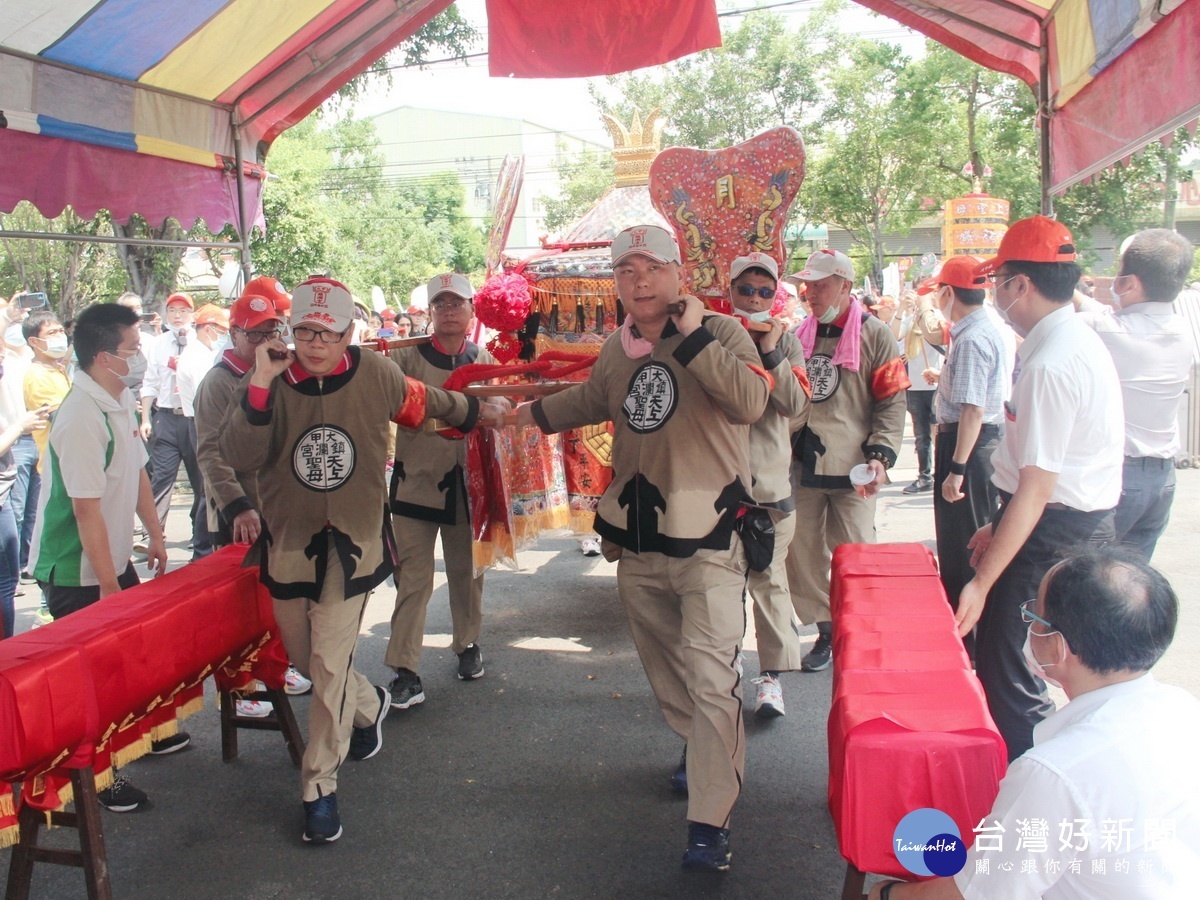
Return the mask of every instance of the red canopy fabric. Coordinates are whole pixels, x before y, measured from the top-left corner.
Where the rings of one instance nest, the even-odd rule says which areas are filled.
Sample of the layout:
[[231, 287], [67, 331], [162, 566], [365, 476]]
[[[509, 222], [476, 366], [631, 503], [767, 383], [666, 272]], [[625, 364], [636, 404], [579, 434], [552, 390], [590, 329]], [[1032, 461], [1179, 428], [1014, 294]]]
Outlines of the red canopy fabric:
[[714, 0], [487, 0], [490, 74], [496, 77], [551, 78], [609, 75], [664, 63], [692, 53], [722, 45]]

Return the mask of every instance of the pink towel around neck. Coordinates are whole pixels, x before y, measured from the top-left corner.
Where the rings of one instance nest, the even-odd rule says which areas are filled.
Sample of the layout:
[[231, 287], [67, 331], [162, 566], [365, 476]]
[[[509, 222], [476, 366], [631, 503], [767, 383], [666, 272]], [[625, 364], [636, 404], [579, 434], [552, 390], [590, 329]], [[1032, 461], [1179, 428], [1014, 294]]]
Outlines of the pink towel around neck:
[[[857, 372], [860, 366], [862, 311], [862, 305], [857, 299], [853, 299], [850, 304], [846, 322], [831, 361], [832, 365], [843, 366], [849, 370]], [[796, 335], [800, 341], [806, 359], [811, 358], [814, 348], [819, 324], [815, 316], [810, 315], [798, 327]]]
[[629, 359], [639, 359], [649, 355], [653, 349], [653, 345], [650, 341], [635, 335], [632, 329], [633, 325], [631, 318], [626, 318], [620, 329], [620, 339], [622, 348]]

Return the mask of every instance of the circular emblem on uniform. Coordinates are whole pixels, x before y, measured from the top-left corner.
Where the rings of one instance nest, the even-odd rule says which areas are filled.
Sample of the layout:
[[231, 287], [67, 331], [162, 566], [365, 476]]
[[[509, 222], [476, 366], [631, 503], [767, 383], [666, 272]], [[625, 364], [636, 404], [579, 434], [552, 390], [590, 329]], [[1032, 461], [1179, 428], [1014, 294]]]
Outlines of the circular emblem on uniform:
[[342, 486], [352, 474], [355, 466], [355, 447], [349, 435], [338, 428], [327, 426], [318, 426], [303, 434], [296, 442], [293, 453], [293, 471], [298, 480], [307, 488], [318, 491], [332, 491]]
[[672, 415], [676, 406], [678, 394], [678, 386], [674, 375], [668, 367], [651, 360], [635, 371], [629, 385], [627, 397], [621, 408], [631, 427], [637, 433], [651, 433], [663, 427]]
[[267, 308], [267, 304], [265, 300], [254, 296], [249, 302], [249, 305], [252, 310], [256, 312], [264, 312]]
[[806, 368], [812, 392], [811, 400], [814, 404], [827, 400], [836, 392], [840, 378], [840, 368], [832, 364], [830, 356], [823, 354], [815, 354], [806, 361]]

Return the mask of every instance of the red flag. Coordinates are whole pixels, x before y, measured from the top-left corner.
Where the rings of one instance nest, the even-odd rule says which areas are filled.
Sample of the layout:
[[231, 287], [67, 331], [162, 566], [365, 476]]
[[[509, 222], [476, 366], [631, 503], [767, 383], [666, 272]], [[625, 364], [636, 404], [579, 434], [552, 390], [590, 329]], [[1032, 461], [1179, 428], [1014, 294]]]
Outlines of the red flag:
[[516, 0], [487, 0], [490, 74], [495, 77], [555, 78], [609, 75], [668, 62], [691, 53], [722, 45], [714, 0]]

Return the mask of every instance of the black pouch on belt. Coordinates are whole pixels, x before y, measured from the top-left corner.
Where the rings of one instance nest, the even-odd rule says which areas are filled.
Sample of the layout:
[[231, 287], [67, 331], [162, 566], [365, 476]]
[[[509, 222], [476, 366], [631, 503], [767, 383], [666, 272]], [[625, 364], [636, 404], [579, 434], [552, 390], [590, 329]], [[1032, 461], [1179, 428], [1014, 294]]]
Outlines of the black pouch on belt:
[[745, 513], [739, 518], [737, 528], [741, 536], [749, 569], [758, 572], [766, 571], [770, 564], [774, 553], [775, 541], [775, 530], [773, 521], [768, 510], [760, 507], [747, 507]]

